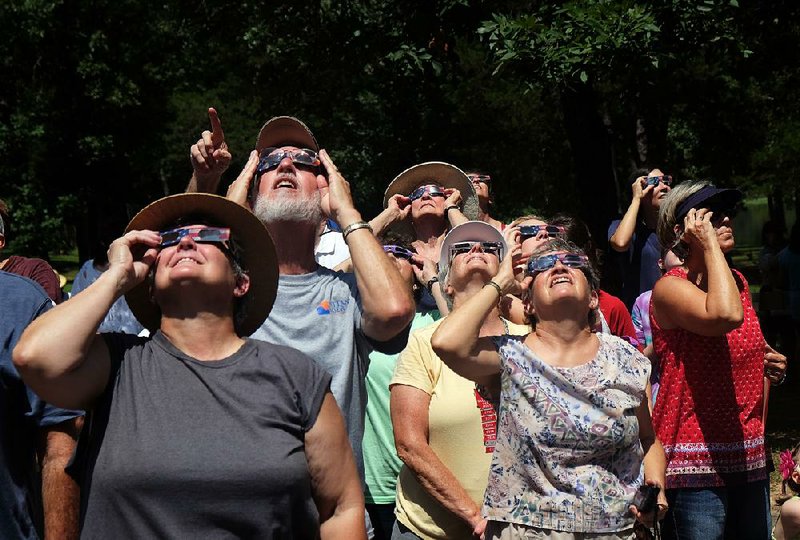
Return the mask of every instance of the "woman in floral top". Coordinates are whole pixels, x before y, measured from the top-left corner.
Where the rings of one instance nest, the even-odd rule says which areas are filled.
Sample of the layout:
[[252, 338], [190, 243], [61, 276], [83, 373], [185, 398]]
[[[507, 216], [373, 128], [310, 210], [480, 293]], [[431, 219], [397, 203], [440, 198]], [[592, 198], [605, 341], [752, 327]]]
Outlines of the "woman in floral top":
[[[433, 348], [446, 364], [466, 378], [484, 377], [491, 373], [501, 373], [502, 386], [497, 441], [482, 511], [489, 521], [485, 538], [547, 537], [552, 532], [564, 533], [567, 538], [591, 532], [594, 538], [632, 538], [635, 519], [650, 523], [654, 514], [642, 515], [633, 504], [635, 493], [644, 483], [661, 487], [664, 483], [664, 454], [651, 425], [645, 390], [650, 371], [649, 362], [633, 346], [616, 336], [591, 333], [597, 300], [598, 276], [583, 252], [570, 242], [554, 238], [531, 254], [524, 279], [518, 281], [513, 274], [521, 262], [519, 247], [504, 262], [495, 278], [468, 302], [451, 313], [432, 337]], [[478, 338], [479, 323], [504, 293], [522, 294], [526, 312], [535, 322], [535, 331], [524, 337], [501, 336]], [[659, 516], [666, 511], [666, 499], [659, 493], [658, 504]]]

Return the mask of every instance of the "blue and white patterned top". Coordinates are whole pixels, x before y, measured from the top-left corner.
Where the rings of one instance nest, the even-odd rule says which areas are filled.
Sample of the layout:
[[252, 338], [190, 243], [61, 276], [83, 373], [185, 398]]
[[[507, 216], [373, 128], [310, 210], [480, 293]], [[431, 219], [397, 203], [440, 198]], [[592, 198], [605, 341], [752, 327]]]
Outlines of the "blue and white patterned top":
[[484, 515], [487, 519], [567, 532], [613, 532], [631, 528], [635, 521], [628, 508], [638, 488], [643, 482], [642, 452], [636, 410], [643, 401], [651, 367], [648, 359], [624, 340], [609, 334], [595, 334], [600, 341], [597, 356], [586, 364], [569, 368], [553, 367], [538, 358], [520, 336], [497, 336], [494, 340], [500, 354], [502, 367], [502, 389], [497, 441], [484, 502]]

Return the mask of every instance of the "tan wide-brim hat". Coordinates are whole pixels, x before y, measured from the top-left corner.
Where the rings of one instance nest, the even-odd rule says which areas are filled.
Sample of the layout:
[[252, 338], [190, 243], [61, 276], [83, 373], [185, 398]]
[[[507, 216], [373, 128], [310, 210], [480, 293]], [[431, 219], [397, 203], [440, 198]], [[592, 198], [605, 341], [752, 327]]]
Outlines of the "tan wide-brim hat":
[[466, 241], [489, 242], [499, 242], [502, 246], [502, 251], [499, 257], [501, 261], [508, 251], [508, 247], [502, 234], [494, 227], [482, 221], [470, 221], [461, 224], [453, 228], [446, 236], [441, 247], [439, 263], [441, 268], [443, 264], [449, 264], [449, 256], [450, 248], [453, 244]]
[[[472, 183], [463, 171], [457, 167], [448, 163], [432, 161], [415, 165], [402, 172], [394, 178], [385, 191], [383, 202], [384, 209], [388, 206], [389, 199], [396, 194], [407, 196], [418, 187], [427, 184], [437, 184], [445, 188], [453, 188], [458, 189], [462, 197], [462, 212], [469, 220], [476, 220], [479, 214], [479, 202]], [[398, 233], [415, 238], [414, 231], [409, 219], [392, 224], [391, 228]]]
[[258, 135], [256, 145], [256, 150], [260, 153], [264, 148], [273, 147], [291, 146], [319, 151], [319, 146], [312, 132], [303, 122], [296, 118], [289, 116], [278, 116], [270, 119], [263, 125]]
[[[245, 317], [237, 330], [240, 335], [247, 336], [256, 331], [266, 319], [275, 301], [278, 281], [278, 264], [273, 242], [265, 226], [250, 210], [223, 197], [205, 193], [184, 193], [159, 199], [142, 209], [130, 222], [125, 231], [144, 230], [162, 231], [181, 218], [204, 218], [212, 225], [230, 228], [232, 239], [241, 250], [240, 261], [250, 278], [250, 286], [246, 298]], [[149, 282], [145, 280], [127, 293], [125, 297], [129, 307], [140, 323], [152, 333], [160, 327], [161, 313], [159, 308], [151, 299]]]

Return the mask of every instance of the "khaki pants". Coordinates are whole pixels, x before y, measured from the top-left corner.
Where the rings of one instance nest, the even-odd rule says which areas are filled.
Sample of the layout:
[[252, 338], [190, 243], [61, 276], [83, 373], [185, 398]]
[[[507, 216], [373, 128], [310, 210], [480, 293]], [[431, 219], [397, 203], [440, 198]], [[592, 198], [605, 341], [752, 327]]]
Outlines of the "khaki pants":
[[578, 533], [550, 530], [510, 523], [494, 521], [490, 521], [486, 528], [485, 535], [486, 540], [631, 540], [635, 539], [633, 528], [615, 532], [599, 533]]

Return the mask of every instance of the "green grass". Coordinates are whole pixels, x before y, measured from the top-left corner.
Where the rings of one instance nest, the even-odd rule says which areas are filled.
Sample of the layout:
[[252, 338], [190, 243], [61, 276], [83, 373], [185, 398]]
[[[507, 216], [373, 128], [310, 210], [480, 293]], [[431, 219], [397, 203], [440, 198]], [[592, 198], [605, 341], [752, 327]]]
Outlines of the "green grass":
[[60, 254], [50, 254], [50, 262], [54, 269], [67, 278], [67, 283], [63, 289], [66, 292], [70, 292], [71, 290], [74, 279], [81, 266], [81, 261], [79, 261], [77, 247], [68, 253]]

